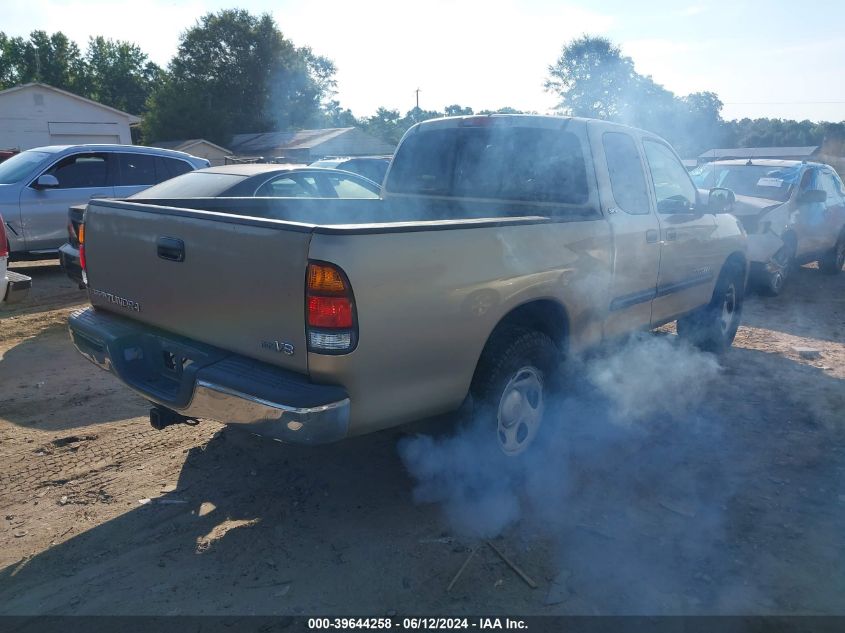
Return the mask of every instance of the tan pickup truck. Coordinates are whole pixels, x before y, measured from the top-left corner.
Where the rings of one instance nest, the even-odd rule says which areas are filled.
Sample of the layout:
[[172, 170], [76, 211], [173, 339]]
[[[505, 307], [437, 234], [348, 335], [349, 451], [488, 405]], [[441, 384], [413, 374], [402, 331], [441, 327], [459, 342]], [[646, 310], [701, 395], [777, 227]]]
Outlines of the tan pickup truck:
[[440, 119], [416, 125], [402, 138], [387, 175], [381, 200], [237, 198], [94, 201], [87, 206], [82, 254], [92, 307], [70, 317], [71, 337], [80, 352], [155, 404], [150, 417], [158, 428], [190, 416], [249, 426], [251, 431], [280, 440], [309, 443], [327, 442], [454, 410], [470, 399], [507, 455], [519, 453], [532, 443], [544, 416], [552, 376], [559, 362], [605, 340], [678, 320], [678, 334], [713, 352], [730, 347], [739, 323], [747, 272], [745, 234], [729, 212], [732, 192], [714, 188], [704, 201], [670, 145], [650, 133], [605, 122], [572, 118], [496, 115]]

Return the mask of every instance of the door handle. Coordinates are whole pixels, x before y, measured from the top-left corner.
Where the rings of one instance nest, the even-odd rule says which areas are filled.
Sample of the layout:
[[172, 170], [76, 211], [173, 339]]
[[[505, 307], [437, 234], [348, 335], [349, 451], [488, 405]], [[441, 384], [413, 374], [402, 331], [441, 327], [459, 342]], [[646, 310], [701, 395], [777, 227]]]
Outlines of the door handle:
[[183, 262], [185, 258], [185, 248], [183, 240], [177, 238], [167, 237], [159, 237], [157, 241], [157, 251], [158, 257], [170, 261], [179, 262]]
[[658, 242], [659, 235], [657, 230], [652, 229], [646, 231], [646, 242], [650, 244]]
[[673, 241], [677, 239], [677, 234], [676, 229], [672, 228], [666, 230], [666, 240], [669, 241]]

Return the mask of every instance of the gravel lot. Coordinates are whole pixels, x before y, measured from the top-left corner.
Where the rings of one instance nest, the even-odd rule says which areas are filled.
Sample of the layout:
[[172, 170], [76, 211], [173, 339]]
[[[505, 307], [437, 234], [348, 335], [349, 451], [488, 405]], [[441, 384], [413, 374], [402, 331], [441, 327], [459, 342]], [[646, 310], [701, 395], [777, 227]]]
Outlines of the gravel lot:
[[[143, 401], [75, 353], [66, 335], [65, 318], [87, 298], [52, 262], [15, 264], [34, 278], [30, 300], [0, 316], [0, 614], [362, 614], [759, 614], [845, 614], [845, 275], [826, 277], [813, 267], [800, 268], [780, 298], [749, 297], [736, 344], [707, 379], [677, 374], [671, 363], [656, 371], [682, 377], [681, 384], [656, 380], [630, 391], [654, 399], [692, 394], [684, 412], [655, 412], [646, 422], [619, 424], [626, 414], [581, 416], [565, 449], [519, 471], [530, 490], [525, 500], [509, 485], [507, 498], [490, 497], [483, 481], [499, 492], [496, 471], [463, 487], [448, 481], [443, 496], [410, 474], [396, 449], [416, 433], [442, 432], [449, 420], [437, 420], [317, 448], [286, 446], [240, 434], [211, 422], [151, 430]], [[539, 586], [531, 589], [482, 538], [496, 538], [492, 542]], [[482, 512], [516, 507], [498, 535]], [[564, 398], [560, 415], [587, 411]], [[651, 338], [679, 347], [670, 329]], [[474, 555], [450, 591], [447, 587], [472, 551]], [[423, 455], [439, 455], [445, 445], [432, 443]], [[628, 367], [629, 374], [649, 375], [640, 367]]]

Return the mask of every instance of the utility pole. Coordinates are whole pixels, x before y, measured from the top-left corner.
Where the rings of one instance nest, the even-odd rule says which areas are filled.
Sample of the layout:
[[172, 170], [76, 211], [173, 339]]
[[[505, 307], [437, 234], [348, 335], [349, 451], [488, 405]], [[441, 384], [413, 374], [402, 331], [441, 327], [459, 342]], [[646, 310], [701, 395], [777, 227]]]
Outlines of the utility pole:
[[418, 111], [419, 107], [419, 94], [421, 90], [418, 87], [415, 92], [416, 94], [416, 108]]

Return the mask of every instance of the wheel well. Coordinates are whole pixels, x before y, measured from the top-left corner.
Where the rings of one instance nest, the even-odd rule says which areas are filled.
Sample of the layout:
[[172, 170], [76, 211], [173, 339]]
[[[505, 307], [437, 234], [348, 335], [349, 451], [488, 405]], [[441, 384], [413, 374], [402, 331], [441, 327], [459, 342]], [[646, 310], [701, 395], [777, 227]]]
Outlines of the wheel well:
[[517, 326], [541, 332], [549, 336], [561, 352], [565, 352], [569, 329], [569, 320], [565, 309], [556, 301], [549, 299], [530, 301], [515, 308], [501, 319], [491, 335], [500, 329], [507, 326]]
[[747, 263], [746, 258], [744, 254], [739, 252], [734, 252], [730, 255], [729, 255], [723, 267], [723, 270], [729, 266], [736, 266], [745, 274], [747, 271]]

